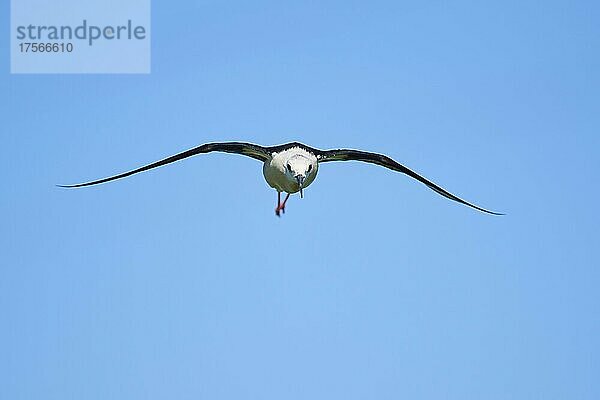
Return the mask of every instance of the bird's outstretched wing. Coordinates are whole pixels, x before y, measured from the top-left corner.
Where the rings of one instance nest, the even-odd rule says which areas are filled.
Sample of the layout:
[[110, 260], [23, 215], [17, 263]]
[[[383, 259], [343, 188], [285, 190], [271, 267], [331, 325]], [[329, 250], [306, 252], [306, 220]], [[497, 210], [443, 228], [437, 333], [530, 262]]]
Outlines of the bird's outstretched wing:
[[263, 162], [271, 158], [271, 154], [267, 148], [254, 144], [242, 142], [225, 142], [221, 143], [210, 143], [204, 144], [174, 155], [159, 161], [146, 165], [136, 169], [113, 176], [89, 182], [70, 185], [56, 185], [60, 187], [75, 188], [99, 184], [122, 178], [141, 172], [171, 163], [199, 154], [214, 152], [222, 152], [240, 154], [256, 159]]
[[390, 158], [381, 154], [348, 149], [339, 149], [335, 150], [328, 150], [324, 151], [320, 150], [315, 151], [319, 162], [344, 161], [361, 161], [376, 164], [407, 175], [419, 181], [439, 194], [447, 198], [486, 213], [496, 215], [505, 215], [503, 214], [487, 210], [468, 202], [450, 193], [444, 189], [420, 175]]

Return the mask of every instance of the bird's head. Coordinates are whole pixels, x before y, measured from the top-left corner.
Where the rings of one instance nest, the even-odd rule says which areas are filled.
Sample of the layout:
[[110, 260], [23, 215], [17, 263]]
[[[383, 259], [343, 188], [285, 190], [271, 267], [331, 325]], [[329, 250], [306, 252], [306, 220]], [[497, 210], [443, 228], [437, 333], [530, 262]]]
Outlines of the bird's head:
[[297, 184], [302, 198], [303, 196], [303, 189], [309, 185], [314, 179], [316, 175], [318, 167], [317, 161], [303, 155], [298, 154], [291, 157], [285, 164], [286, 172], [286, 176]]

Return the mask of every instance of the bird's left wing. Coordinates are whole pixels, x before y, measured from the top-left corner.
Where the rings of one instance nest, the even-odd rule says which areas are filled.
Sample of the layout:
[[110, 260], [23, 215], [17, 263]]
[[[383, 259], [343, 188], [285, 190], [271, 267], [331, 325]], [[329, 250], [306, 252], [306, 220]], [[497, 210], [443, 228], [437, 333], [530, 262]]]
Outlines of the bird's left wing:
[[222, 152], [240, 154], [256, 159], [263, 162], [269, 160], [271, 156], [267, 148], [254, 144], [242, 142], [223, 142], [221, 143], [207, 143], [147, 165], [141, 167], [136, 169], [113, 176], [97, 180], [84, 183], [69, 185], [56, 185], [60, 187], [75, 188], [99, 184], [122, 178], [141, 172], [168, 164], [196, 155], [211, 152]]
[[466, 201], [450, 193], [439, 186], [387, 156], [380, 154], [356, 150], [346, 149], [328, 150], [324, 151], [315, 149], [318, 161], [320, 162], [341, 161], [361, 161], [379, 165], [395, 171], [403, 173], [419, 181], [439, 194], [447, 198], [486, 213], [496, 215], [505, 215], [503, 214], [487, 210]]

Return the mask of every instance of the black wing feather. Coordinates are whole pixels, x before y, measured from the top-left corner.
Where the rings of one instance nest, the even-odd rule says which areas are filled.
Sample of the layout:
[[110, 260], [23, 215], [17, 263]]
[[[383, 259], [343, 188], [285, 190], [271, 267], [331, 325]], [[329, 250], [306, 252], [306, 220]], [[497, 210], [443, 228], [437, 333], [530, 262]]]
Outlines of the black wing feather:
[[503, 214], [487, 210], [468, 202], [450, 193], [439, 186], [387, 156], [380, 154], [348, 149], [339, 149], [335, 150], [329, 150], [325, 151], [317, 150], [316, 154], [319, 162], [342, 161], [361, 161], [376, 164], [407, 175], [421, 182], [439, 194], [447, 198], [486, 213], [496, 215], [505, 215]]
[[94, 185], [103, 183], [122, 178], [141, 172], [168, 164], [196, 155], [212, 152], [224, 152], [245, 155], [263, 162], [268, 160], [271, 156], [267, 148], [254, 144], [242, 142], [224, 142], [222, 143], [207, 143], [147, 165], [141, 167], [136, 169], [113, 176], [85, 183], [70, 185], [58, 185], [56, 186], [67, 188], [75, 188]]

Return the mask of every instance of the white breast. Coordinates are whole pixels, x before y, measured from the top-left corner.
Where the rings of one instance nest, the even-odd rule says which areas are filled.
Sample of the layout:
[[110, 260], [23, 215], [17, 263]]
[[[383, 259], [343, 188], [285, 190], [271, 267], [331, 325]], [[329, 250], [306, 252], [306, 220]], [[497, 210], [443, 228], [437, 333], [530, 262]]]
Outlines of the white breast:
[[285, 162], [282, 156], [283, 152], [274, 155], [270, 161], [266, 161], [263, 166], [263, 174], [268, 184], [273, 188], [280, 192], [284, 192], [293, 193], [298, 191], [297, 187], [293, 187], [293, 183], [288, 180], [285, 170]]
[[309, 159], [314, 159], [315, 168], [313, 172], [308, 176], [303, 186], [306, 188], [315, 178], [318, 167], [316, 157], [307, 151], [299, 147], [295, 147], [278, 153], [273, 153], [271, 160], [265, 162], [263, 166], [263, 174], [268, 184], [273, 188], [281, 192], [294, 193], [298, 192], [299, 188], [297, 182], [286, 173], [286, 164], [290, 158], [299, 154]]

